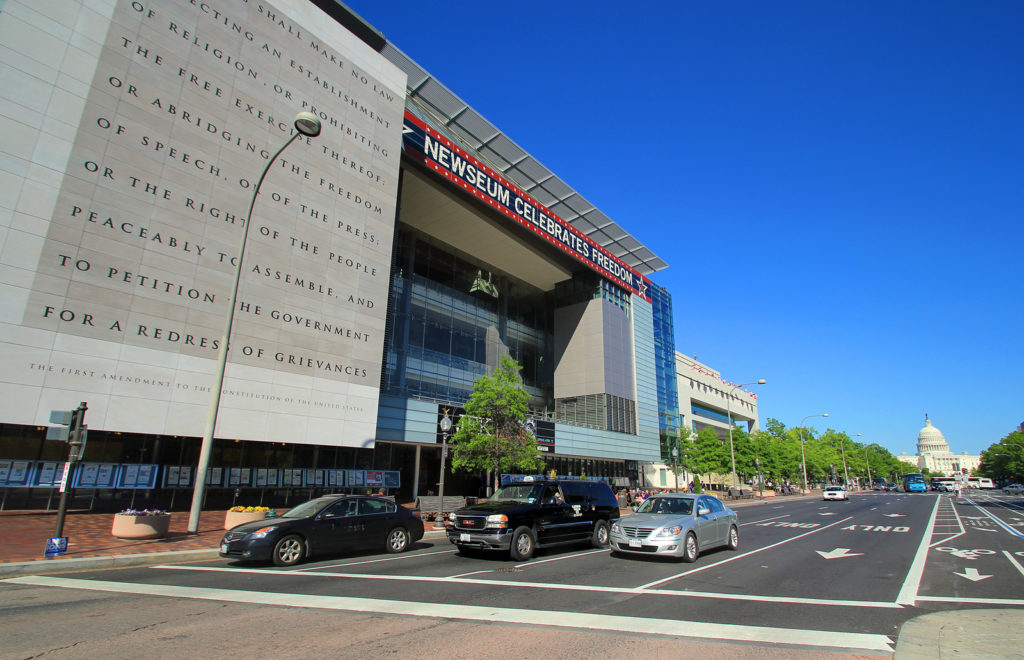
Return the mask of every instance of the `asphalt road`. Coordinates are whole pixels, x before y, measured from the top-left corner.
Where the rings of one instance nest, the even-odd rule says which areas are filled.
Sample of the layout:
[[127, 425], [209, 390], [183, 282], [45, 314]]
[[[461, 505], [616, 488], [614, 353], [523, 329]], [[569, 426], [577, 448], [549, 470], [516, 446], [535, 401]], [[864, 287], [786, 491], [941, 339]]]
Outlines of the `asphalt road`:
[[[653, 558], [621, 557], [585, 546], [542, 551], [529, 562], [517, 563], [498, 556], [465, 557], [441, 538], [429, 537], [404, 555], [353, 555], [320, 560], [289, 569], [237, 564], [223, 560], [180, 565], [11, 579], [0, 584], [4, 591], [28, 589], [36, 599], [39, 587], [106, 592], [128, 598], [170, 598], [240, 606], [272, 606], [396, 616], [408, 627], [410, 618], [534, 627], [540, 636], [555, 630], [571, 636], [583, 631], [749, 644], [758, 647], [822, 653], [890, 654], [903, 622], [936, 610], [1003, 607], [1024, 608], [1024, 499], [977, 493], [958, 501], [947, 495], [888, 493], [853, 494], [850, 501], [775, 500], [739, 508], [741, 540], [739, 551], [711, 550], [691, 564]], [[0, 604], [0, 625], [6, 626], [15, 610]], [[26, 639], [26, 650], [44, 640]], [[513, 635], [527, 644], [533, 635]]]

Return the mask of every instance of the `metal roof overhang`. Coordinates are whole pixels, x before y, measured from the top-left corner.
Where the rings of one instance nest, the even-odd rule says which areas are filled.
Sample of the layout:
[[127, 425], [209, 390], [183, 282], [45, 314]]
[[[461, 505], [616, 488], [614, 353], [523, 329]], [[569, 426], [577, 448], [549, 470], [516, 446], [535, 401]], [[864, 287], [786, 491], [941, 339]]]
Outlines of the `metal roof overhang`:
[[310, 0], [408, 74], [407, 109], [428, 124], [451, 139], [500, 174], [516, 184], [539, 202], [632, 268], [646, 276], [668, 267], [665, 262], [538, 161], [391, 43], [377, 30], [338, 0]]

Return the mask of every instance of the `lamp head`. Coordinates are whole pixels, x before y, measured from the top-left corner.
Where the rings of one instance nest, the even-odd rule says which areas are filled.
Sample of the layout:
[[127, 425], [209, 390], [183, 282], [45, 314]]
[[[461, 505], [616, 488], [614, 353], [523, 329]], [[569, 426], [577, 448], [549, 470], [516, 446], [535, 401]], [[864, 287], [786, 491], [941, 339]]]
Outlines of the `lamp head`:
[[764, 379], [760, 379], [756, 381], [758, 385], [762, 385], [766, 383], [766, 380]]
[[321, 122], [313, 113], [303, 111], [297, 114], [294, 123], [295, 128], [302, 134], [309, 137], [315, 137], [319, 135], [321, 131]]
[[827, 413], [822, 414], [823, 417], [829, 417], [829, 414]]

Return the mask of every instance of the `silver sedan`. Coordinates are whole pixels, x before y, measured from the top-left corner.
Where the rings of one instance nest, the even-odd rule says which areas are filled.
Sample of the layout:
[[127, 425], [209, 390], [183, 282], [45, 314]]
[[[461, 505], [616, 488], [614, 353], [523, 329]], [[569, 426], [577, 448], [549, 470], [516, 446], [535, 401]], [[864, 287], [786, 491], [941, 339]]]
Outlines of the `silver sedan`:
[[624, 553], [675, 557], [687, 562], [694, 562], [702, 551], [723, 545], [735, 551], [739, 543], [737, 513], [713, 496], [692, 494], [660, 494], [648, 498], [636, 510], [636, 514], [628, 515], [611, 525], [610, 543], [613, 554]]

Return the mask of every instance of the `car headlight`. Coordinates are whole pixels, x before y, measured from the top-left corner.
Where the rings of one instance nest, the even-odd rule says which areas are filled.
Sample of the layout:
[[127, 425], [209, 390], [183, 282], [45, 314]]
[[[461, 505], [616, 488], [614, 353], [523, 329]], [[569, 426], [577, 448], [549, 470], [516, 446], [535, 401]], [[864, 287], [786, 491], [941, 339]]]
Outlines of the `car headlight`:
[[486, 520], [486, 528], [506, 529], [508, 526], [508, 517], [504, 514], [494, 514], [488, 516]]
[[453, 525], [457, 524], [458, 518], [457, 520], [457, 516], [453, 513], [449, 513], [447, 519], [448, 517], [448, 522]]
[[655, 532], [652, 536], [652, 538], [660, 538], [677, 537], [682, 531], [682, 526], [678, 525], [674, 525], [670, 526], [664, 527]]
[[621, 530], [620, 526], [618, 522], [613, 522], [611, 526], [611, 532], [617, 534], [621, 534]]
[[276, 529], [276, 526], [271, 526], [261, 528], [249, 534], [249, 537], [254, 538], [265, 538], [268, 534]]

